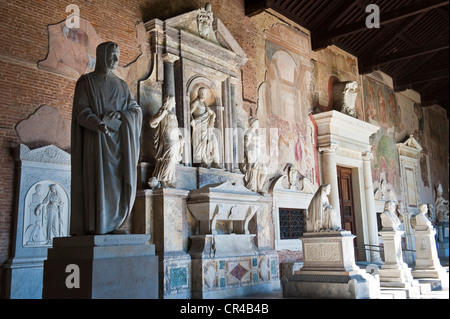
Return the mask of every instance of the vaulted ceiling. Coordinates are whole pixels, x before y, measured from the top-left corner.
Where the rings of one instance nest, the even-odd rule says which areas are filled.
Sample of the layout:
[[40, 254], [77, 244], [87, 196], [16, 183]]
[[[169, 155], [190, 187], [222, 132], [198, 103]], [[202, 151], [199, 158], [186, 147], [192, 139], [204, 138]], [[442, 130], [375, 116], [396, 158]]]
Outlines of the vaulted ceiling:
[[[358, 57], [360, 74], [364, 74], [379, 70], [391, 76], [394, 82], [394, 90], [399, 92], [409, 88], [421, 93], [422, 106], [438, 104], [446, 109], [448, 118], [449, 109], [449, 1], [436, 0], [281, 0], [245, 0], [246, 16], [254, 16], [270, 8], [292, 21], [311, 31], [312, 50], [319, 50], [333, 44]], [[373, 11], [365, 11], [369, 4], [377, 5], [380, 13], [379, 28], [367, 28], [366, 19]]]

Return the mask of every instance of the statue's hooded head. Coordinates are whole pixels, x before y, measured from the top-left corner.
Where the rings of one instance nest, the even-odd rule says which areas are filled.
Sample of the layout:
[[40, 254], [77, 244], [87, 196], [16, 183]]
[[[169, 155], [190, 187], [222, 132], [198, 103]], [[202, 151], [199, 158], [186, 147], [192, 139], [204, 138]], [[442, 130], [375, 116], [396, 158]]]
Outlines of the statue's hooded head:
[[96, 61], [95, 72], [98, 72], [110, 75], [113, 75], [117, 67], [120, 56], [120, 52], [119, 47], [116, 43], [112, 42], [104, 42], [97, 46], [96, 53]]

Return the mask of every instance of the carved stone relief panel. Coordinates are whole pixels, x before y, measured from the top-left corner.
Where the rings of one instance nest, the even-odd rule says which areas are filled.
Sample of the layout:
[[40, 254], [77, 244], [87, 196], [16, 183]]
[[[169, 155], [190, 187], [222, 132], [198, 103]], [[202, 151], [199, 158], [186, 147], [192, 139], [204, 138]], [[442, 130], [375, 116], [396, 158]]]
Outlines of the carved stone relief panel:
[[23, 242], [23, 247], [51, 246], [53, 237], [64, 237], [68, 235], [69, 231], [69, 212], [70, 208], [69, 195], [63, 187], [54, 181], [48, 180], [42, 180], [32, 186], [25, 196], [24, 213]]

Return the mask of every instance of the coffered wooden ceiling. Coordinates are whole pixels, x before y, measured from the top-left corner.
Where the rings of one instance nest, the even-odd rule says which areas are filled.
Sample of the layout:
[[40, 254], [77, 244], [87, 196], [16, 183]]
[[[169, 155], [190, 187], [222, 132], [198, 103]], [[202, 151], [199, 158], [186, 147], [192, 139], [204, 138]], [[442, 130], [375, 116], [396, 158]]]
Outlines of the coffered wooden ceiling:
[[[359, 63], [359, 73], [364, 74], [377, 70], [381, 70], [393, 78], [395, 91], [399, 92], [409, 88], [421, 93], [422, 106], [438, 104], [446, 109], [448, 118], [449, 109], [449, 1], [434, 0], [250, 0], [245, 0], [246, 16], [256, 15], [267, 9], [271, 9], [311, 31], [312, 50], [319, 50], [333, 44], [358, 57]], [[377, 4], [380, 12], [380, 28], [366, 28], [366, 19], [369, 14], [365, 8], [370, 4]]]

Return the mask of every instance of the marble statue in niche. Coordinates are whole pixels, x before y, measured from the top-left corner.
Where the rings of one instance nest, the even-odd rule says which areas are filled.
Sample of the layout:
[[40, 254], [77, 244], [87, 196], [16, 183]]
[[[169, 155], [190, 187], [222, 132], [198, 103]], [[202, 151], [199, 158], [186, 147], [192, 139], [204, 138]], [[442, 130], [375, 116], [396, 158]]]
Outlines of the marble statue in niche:
[[419, 213], [415, 216], [416, 226], [425, 226], [430, 229], [433, 228], [431, 221], [429, 220], [427, 216], [428, 210], [428, 205], [426, 204], [420, 204], [419, 207]]
[[132, 99], [128, 85], [114, 74], [118, 64], [120, 52], [118, 45], [112, 42], [104, 42], [97, 47], [97, 55], [95, 71], [81, 76], [76, 84], [72, 117], [72, 146], [71, 212], [70, 235], [124, 233], [119, 229], [130, 213], [134, 204], [137, 185], [137, 167], [140, 149], [140, 137], [142, 122], [142, 111], [139, 105]]
[[313, 197], [307, 210], [306, 227], [307, 232], [339, 231], [341, 231], [341, 222], [340, 218], [332, 206], [330, 205], [328, 197], [331, 191], [331, 186], [328, 184], [322, 184], [319, 188]]
[[248, 130], [244, 133], [244, 170], [245, 174], [244, 178], [245, 186], [249, 189], [255, 192], [263, 193], [263, 188], [267, 175], [267, 168], [262, 158], [261, 145], [261, 139], [258, 132], [259, 124], [258, 118], [250, 117]]
[[294, 165], [290, 164], [289, 163], [288, 176], [289, 188], [292, 189], [297, 187], [298, 185], [300, 174], [298, 170]]
[[[42, 181], [33, 187], [29, 192], [25, 200], [25, 207], [29, 207], [25, 215], [24, 228], [24, 247], [41, 246], [50, 246], [54, 237], [63, 237], [68, 235], [68, 196], [64, 189], [50, 181]], [[43, 194], [43, 189], [48, 189], [47, 194]]]
[[383, 229], [389, 229], [400, 230], [401, 222], [397, 215], [396, 214], [396, 205], [395, 201], [391, 200], [387, 200], [384, 207], [384, 211], [381, 215], [381, 221]]
[[182, 155], [185, 141], [178, 126], [177, 116], [174, 112], [175, 108], [175, 98], [172, 96], [168, 96], [160, 109], [150, 120], [150, 127], [155, 128], [154, 143], [156, 150], [156, 165], [149, 183], [150, 187], [154, 188], [158, 186], [158, 184], [162, 187], [174, 187], [176, 180], [176, 168], [182, 159]]
[[337, 82], [333, 84], [333, 100], [334, 108], [338, 110], [343, 113], [356, 118], [357, 116], [355, 106], [357, 94], [358, 85], [356, 81], [348, 81], [346, 82]]
[[214, 131], [214, 124], [216, 119], [216, 115], [212, 109], [205, 103], [209, 91], [204, 87], [200, 87], [198, 90], [198, 95], [192, 102], [190, 108], [192, 132], [193, 160], [194, 163], [200, 163], [204, 167], [221, 168], [220, 161], [220, 156], [219, 143]]
[[305, 180], [303, 175], [300, 172], [297, 166], [291, 163], [287, 163], [283, 171], [286, 172], [286, 181], [285, 188], [293, 190], [303, 190], [305, 185], [304, 184]]
[[440, 183], [436, 188], [436, 197], [435, 206], [436, 222], [441, 222], [450, 220], [449, 219], [449, 201], [445, 199], [444, 200], [442, 186]]

